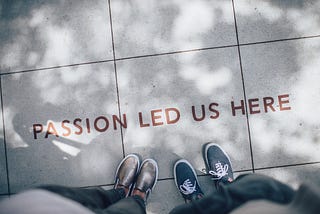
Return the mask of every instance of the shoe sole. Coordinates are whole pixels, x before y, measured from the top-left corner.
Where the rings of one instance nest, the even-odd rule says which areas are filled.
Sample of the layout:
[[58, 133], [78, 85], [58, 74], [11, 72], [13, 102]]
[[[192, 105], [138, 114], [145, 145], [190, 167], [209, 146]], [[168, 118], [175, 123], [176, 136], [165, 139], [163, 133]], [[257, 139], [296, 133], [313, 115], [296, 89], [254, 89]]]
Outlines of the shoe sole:
[[197, 175], [193, 167], [188, 161], [184, 159], [181, 159], [177, 161], [174, 166], [174, 178], [176, 186], [180, 192], [180, 189], [178, 183], [177, 185], [176, 172], [176, 166], [180, 163], [184, 163], [188, 165], [194, 174], [196, 179], [197, 184], [199, 185], [199, 184], [198, 180]]
[[228, 155], [218, 144], [214, 143], [208, 143], [204, 145], [203, 156], [205, 163], [207, 171], [207, 175], [209, 170], [210, 170], [209, 163], [207, 156], [207, 152], [209, 148], [209, 147], [214, 146], [218, 147], [223, 153], [227, 158], [229, 161], [231, 169], [233, 169], [231, 161], [229, 156]]
[[[135, 176], [136, 177], [139, 171], [140, 167], [140, 159], [137, 155], [133, 154], [130, 154], [128, 155], [124, 158], [123, 159], [119, 164], [116, 171], [114, 180], [115, 180], [114, 184], [115, 182], [114, 186], [116, 186], [117, 182], [117, 175], [120, 168], [123, 163], [127, 158], [132, 157], [136, 158], [138, 162], [138, 166], [136, 171]], [[131, 189], [133, 185], [133, 182], [129, 187], [129, 189], [128, 196], [131, 191]]]

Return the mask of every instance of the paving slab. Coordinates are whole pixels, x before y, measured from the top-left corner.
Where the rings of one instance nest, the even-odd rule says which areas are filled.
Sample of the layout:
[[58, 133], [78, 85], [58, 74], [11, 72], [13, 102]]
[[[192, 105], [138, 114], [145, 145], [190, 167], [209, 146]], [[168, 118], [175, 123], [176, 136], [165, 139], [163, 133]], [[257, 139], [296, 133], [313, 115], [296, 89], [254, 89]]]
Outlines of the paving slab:
[[89, 2], [84, 0], [58, 1], [45, 0], [33, 1], [14, 0], [1, 2], [2, 7], [0, 25], [0, 69], [2, 73], [23, 70], [62, 65], [92, 61], [112, 59], [112, 43], [107, 0], [94, 0]]
[[[3, 122], [2, 112], [0, 115], [0, 194], [7, 194], [8, 192], [7, 174], [6, 165], [5, 150], [4, 139], [3, 126]], [[0, 101], [0, 107], [1, 105], [1, 99]], [[0, 109], [1, 111], [1, 107]]]
[[234, 170], [251, 169], [251, 163], [246, 118], [243, 114], [236, 117], [232, 116], [231, 101], [239, 102], [243, 97], [241, 79], [236, 48], [228, 48], [196, 52], [121, 61], [117, 62], [119, 88], [121, 111], [126, 114], [128, 123], [124, 133], [125, 153], [139, 153], [144, 158], [152, 157], [158, 161], [160, 173], [158, 178], [172, 178], [172, 165], [177, 159], [184, 158], [190, 161], [193, 166], [200, 171], [204, 168], [204, 164], [201, 153], [203, 144], [210, 141], [215, 142], [223, 147], [231, 157], [235, 165]]
[[114, 174], [117, 164], [122, 160], [122, 146], [119, 128], [115, 130], [113, 124], [113, 115], [117, 115], [118, 110], [113, 63], [104, 63], [100, 64], [79, 66], [3, 76], [2, 82], [4, 115], [8, 153], [9, 175], [12, 193], [41, 184], [57, 184], [71, 186], [89, 186], [110, 184], [114, 182]]
[[256, 172], [270, 176], [282, 182], [283, 182], [296, 189], [303, 183], [309, 184], [311, 183], [315, 184], [319, 186], [320, 184], [319, 178], [320, 174], [320, 165], [319, 163], [317, 164], [300, 165], [296, 166], [284, 167], [269, 169], [257, 170]]
[[236, 38], [232, 4], [231, 0], [204, 1], [200, 0], [191, 0], [186, 2], [182, 0], [168, 1], [144, 0], [137, 1], [125, 0], [119, 0], [117, 1], [111, 1], [112, 16], [116, 56], [118, 58], [140, 55], [146, 55], [158, 53], [216, 46], [232, 45], [236, 45]]
[[269, 0], [263, 1], [244, 0], [240, 1], [234, 1], [239, 35], [239, 39], [240, 43], [248, 43], [266, 41], [284, 39], [306, 36], [320, 35], [320, 16], [319, 12], [320, 8], [320, 2], [316, 0], [305, 1], [301, 0], [296, 0], [292, 1], [288, 0]]
[[[241, 47], [241, 52], [247, 98], [251, 100], [252, 113], [249, 117], [251, 132], [254, 162], [256, 168], [300, 163], [304, 163], [320, 161], [320, 156], [318, 155], [320, 151], [320, 137], [319, 133], [320, 123], [320, 117], [318, 113], [318, 107], [320, 103], [319, 85], [320, 73], [318, 73], [320, 52], [320, 38], [309, 39], [265, 44], [253, 45]], [[267, 114], [265, 106], [264, 102], [267, 104]]]

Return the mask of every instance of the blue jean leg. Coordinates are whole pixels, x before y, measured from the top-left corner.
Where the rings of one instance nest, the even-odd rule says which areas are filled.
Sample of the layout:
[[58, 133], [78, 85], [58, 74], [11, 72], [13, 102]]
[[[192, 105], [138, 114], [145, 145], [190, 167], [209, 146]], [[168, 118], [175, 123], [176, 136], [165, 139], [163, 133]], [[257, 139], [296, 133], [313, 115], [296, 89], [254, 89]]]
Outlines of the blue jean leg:
[[171, 214], [194, 213], [207, 214], [211, 213], [218, 214], [223, 214], [228, 213], [234, 209], [240, 206], [246, 202], [252, 200], [263, 199], [278, 203], [286, 204], [291, 202], [293, 198], [294, 194], [294, 190], [289, 186], [278, 181], [270, 177], [262, 175], [256, 174], [248, 174], [246, 175], [241, 175], [233, 182], [225, 185], [221, 185], [219, 189], [213, 192], [209, 195], [199, 200], [193, 202], [189, 204], [182, 205], [175, 208], [170, 212]]
[[54, 193], [77, 202], [89, 209], [95, 213], [102, 214], [111, 214], [115, 213], [120, 214], [124, 213], [129, 214], [145, 214], [145, 205], [142, 197], [136, 196], [125, 198], [125, 194], [124, 189], [117, 189], [105, 190], [99, 187], [87, 188], [73, 188], [61, 186], [52, 185], [38, 187], [40, 188]]

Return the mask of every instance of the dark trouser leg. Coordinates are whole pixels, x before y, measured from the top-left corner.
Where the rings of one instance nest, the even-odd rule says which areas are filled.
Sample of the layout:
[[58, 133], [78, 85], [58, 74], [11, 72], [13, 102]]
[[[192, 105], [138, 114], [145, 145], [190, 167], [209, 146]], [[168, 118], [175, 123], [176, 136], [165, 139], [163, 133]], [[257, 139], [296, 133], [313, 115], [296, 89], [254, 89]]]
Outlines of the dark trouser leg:
[[125, 197], [125, 193], [123, 189], [117, 189], [105, 190], [99, 187], [90, 188], [86, 189], [82, 188], [73, 188], [61, 186], [51, 185], [47, 185], [49, 186], [42, 186], [38, 188], [43, 189], [57, 194], [77, 202], [81, 204], [87, 208], [95, 212], [99, 210], [103, 210], [122, 199]]
[[243, 204], [248, 201], [258, 199], [263, 199], [275, 202], [284, 204], [288, 203], [292, 200], [294, 195], [294, 191], [290, 187], [271, 178], [266, 176], [255, 174], [249, 174], [240, 176], [233, 182], [229, 184], [225, 185], [221, 185], [219, 191], [215, 191], [209, 195], [197, 201], [192, 202], [192, 203], [179, 206], [172, 210], [170, 214], [195, 213], [199, 213], [204, 214], [208, 213], [221, 214], [229, 213], [229, 212]]
[[49, 185], [47, 186], [43, 186], [38, 188], [55, 193], [61, 196], [72, 200], [77, 202], [81, 204], [85, 207], [96, 213], [103, 214], [146, 214], [144, 201], [140, 196], [136, 196], [125, 198], [125, 193], [123, 189], [117, 189], [105, 190], [101, 188], [97, 187], [85, 189], [81, 188], [73, 188], [61, 186]]
[[105, 210], [104, 209], [104, 213], [113, 214], [145, 214], [146, 212], [145, 204], [143, 200], [140, 196], [133, 196], [123, 199], [116, 203], [110, 206]]

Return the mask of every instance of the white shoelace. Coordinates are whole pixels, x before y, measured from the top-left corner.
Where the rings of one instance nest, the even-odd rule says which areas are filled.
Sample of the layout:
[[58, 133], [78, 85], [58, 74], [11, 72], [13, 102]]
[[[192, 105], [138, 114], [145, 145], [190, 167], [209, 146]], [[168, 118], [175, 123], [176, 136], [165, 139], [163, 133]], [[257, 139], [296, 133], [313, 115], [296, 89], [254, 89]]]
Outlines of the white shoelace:
[[228, 175], [228, 164], [225, 164], [223, 167], [222, 164], [219, 162], [215, 164], [216, 171], [210, 170], [208, 173], [214, 176], [212, 179], [214, 180], [218, 180], [227, 175]]
[[193, 185], [189, 179], [187, 179], [187, 181], [186, 179], [182, 185], [180, 185], [180, 190], [183, 194], [187, 195], [191, 194], [196, 191], [196, 180]]

